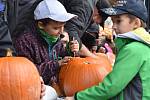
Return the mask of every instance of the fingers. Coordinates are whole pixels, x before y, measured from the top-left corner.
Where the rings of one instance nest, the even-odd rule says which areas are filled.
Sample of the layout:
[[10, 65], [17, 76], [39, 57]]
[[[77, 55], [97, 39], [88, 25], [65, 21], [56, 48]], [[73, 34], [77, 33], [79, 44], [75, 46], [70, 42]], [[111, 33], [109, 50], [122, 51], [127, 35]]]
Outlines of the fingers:
[[44, 82], [42, 78], [43, 77], [40, 77], [41, 83], [41, 91], [40, 98], [43, 99], [41, 98], [45, 95], [46, 87], [44, 84]]
[[63, 100], [74, 100], [74, 98], [72, 97], [67, 97]]
[[103, 53], [107, 52], [105, 51], [107, 50], [103, 47], [100, 47], [98, 51], [98, 52]]
[[61, 60], [61, 65], [64, 65], [68, 63], [68, 61], [73, 57], [67, 56], [65, 57]]
[[43, 78], [41, 76], [40, 78], [41, 84], [44, 84]]
[[63, 63], [67, 63], [72, 57], [67, 56], [63, 58]]
[[43, 84], [41, 87], [41, 92], [40, 97], [42, 100], [43, 96], [45, 96], [46, 86]]
[[78, 52], [79, 50], [79, 44], [77, 40], [73, 40], [75, 41], [70, 41], [70, 48], [72, 52]]
[[73, 57], [69, 56], [66, 56], [62, 59], [71, 59]]

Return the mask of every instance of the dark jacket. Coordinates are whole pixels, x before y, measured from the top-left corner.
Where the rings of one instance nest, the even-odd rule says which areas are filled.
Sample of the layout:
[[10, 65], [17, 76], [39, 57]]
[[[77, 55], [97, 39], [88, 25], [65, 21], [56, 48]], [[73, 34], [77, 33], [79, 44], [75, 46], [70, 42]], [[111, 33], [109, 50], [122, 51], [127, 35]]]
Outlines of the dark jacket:
[[18, 35], [19, 34], [27, 31], [29, 25], [30, 26], [32, 22], [33, 24], [34, 18], [34, 11], [39, 2], [43, 0], [6, 0], [7, 4], [7, 16], [9, 29], [12, 37], [12, 40], [16, 40], [15, 39]]
[[16, 51], [18, 54], [18, 56], [22, 56], [26, 57], [33, 62], [36, 66], [39, 72], [43, 79], [45, 84], [47, 84], [51, 85], [53, 81], [56, 82], [58, 82], [58, 77], [57, 77], [59, 69], [58, 60], [59, 60], [66, 55], [67, 55], [67, 53], [64, 47], [63, 48], [63, 43], [60, 41], [58, 41], [51, 49], [48, 43], [41, 37], [40, 33], [35, 30], [35, 28], [33, 28], [33, 30], [29, 32], [25, 33], [21, 35], [16, 39], [15, 44]]
[[7, 20], [6, 21], [5, 10], [6, 10], [5, 7], [6, 7], [5, 2], [3, 2], [0, 0], [0, 57], [5, 56], [6, 56], [7, 49], [9, 48], [13, 50], [12, 42], [8, 27]]
[[72, 36], [76, 37], [76, 39], [80, 40], [80, 39], [83, 35], [89, 26], [91, 22], [92, 18], [93, 10], [93, 6], [96, 2], [98, 0], [59, 0], [65, 7], [67, 11], [67, 12], [72, 13], [78, 15], [78, 18], [75, 18], [67, 22], [65, 26], [65, 31], [69, 33], [70, 37]]

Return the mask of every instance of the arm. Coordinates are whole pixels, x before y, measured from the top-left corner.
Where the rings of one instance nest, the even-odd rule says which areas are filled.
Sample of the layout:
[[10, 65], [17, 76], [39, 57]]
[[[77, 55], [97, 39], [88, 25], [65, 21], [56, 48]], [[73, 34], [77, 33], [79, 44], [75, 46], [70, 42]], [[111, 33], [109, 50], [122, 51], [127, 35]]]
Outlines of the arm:
[[90, 57], [97, 58], [97, 56], [92, 53], [88, 50], [84, 44], [82, 44], [82, 46], [79, 52], [80, 57], [81, 56]]
[[47, 85], [48, 84], [53, 84], [50, 82], [54, 81], [57, 81], [57, 79], [51, 80], [52, 77], [55, 77], [55, 79], [59, 69], [59, 65], [58, 61], [51, 61], [53, 60], [46, 62], [36, 65], [38, 64], [35, 65], [39, 68], [40, 75], [41, 75], [43, 79], [45, 84]]
[[[91, 22], [92, 18], [93, 10], [94, 9], [90, 6], [94, 5], [95, 0], [94, 2], [94, 0], [90, 0], [90, 4], [88, 0], [59, 0], [65, 7], [68, 12], [78, 15], [78, 17], [73, 19], [69, 21], [65, 24], [65, 30], [68, 34], [69, 32], [69, 37], [75, 37], [75, 40], [76, 38], [79, 42], [80, 44], [81, 42], [80, 38], [83, 36], [83, 35], [86, 30], [89, 26]], [[82, 43], [82, 46], [80, 52], [81, 56], [88, 56], [95, 57], [94, 53], [93, 55]]]
[[43, 60], [43, 57], [40, 56], [43, 56], [48, 57], [44, 55], [46, 54], [45, 53], [43, 54], [43, 52], [45, 52], [47, 51], [42, 50], [44, 49], [39, 49], [44, 51], [41, 53], [42, 52], [38, 52], [39, 50], [38, 48], [36, 44], [36, 46], [31, 43], [35, 43], [32, 40], [32, 38], [28, 39], [27, 38], [27, 37], [22, 36], [18, 38], [15, 43], [15, 47], [18, 54], [18, 56], [22, 56], [27, 58], [35, 64], [41, 76], [42, 76], [45, 83], [45, 84], [49, 84], [51, 77], [55, 76], [59, 69], [59, 65], [57, 59], [56, 61], [47, 59], [48, 58], [44, 58], [47, 60]]
[[[72, 41], [70, 41], [70, 43], [67, 44], [67, 46], [66, 46], [66, 50], [68, 52], [69, 55], [79, 56], [80, 55], [80, 56], [84, 56], [84, 57], [93, 57], [93, 58], [97, 58], [97, 56], [92, 53], [85, 46], [83, 43], [82, 46], [79, 46], [79, 43], [75, 40], [75, 42]], [[72, 44], [69, 46], [69, 44]], [[75, 54], [72, 54], [74, 52]], [[80, 47], [81, 47], [81, 48]], [[79, 50], [80, 49], [80, 50]]]
[[123, 48], [119, 53], [116, 59], [116, 60], [113, 71], [107, 76], [106, 77], [102, 83], [99, 83], [99, 85], [94, 86], [83, 91], [77, 93], [75, 97], [76, 97], [77, 100], [88, 100], [86, 99], [93, 100], [106, 100], [111, 98], [115, 96], [124, 89], [127, 85], [133, 78], [138, 72], [143, 63], [141, 60], [142, 59], [140, 53], [142, 52], [138, 51], [135, 52], [135, 47], [126, 46], [126, 48]]
[[87, 0], [59, 0], [65, 7], [67, 11], [67, 12], [72, 13], [78, 15], [78, 17], [71, 20], [66, 23], [65, 27], [65, 31], [68, 32], [70, 37], [75, 37], [79, 42], [80, 40], [80, 39], [86, 30], [89, 25], [91, 21], [92, 15], [93, 12], [91, 7], [90, 6], [90, 5]]

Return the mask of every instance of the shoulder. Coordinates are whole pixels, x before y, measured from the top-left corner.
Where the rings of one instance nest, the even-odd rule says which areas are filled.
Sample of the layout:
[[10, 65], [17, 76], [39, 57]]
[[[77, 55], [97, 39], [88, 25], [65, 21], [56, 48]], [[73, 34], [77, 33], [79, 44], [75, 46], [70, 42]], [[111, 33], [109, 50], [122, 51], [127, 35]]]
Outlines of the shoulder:
[[24, 41], [28, 42], [26, 41], [31, 42], [37, 42], [39, 38], [37, 35], [31, 32], [25, 32], [27, 33], [23, 33], [18, 36], [15, 41], [16, 42], [23, 41], [26, 42]]
[[130, 49], [132, 50], [136, 50], [140, 51], [138, 50], [148, 49], [150, 47], [144, 43], [136, 41], [134, 41], [130, 43], [125, 46], [125, 48], [129, 49], [130, 51]]
[[149, 56], [150, 52], [149, 54], [150, 50], [150, 47], [147, 45], [143, 43], [137, 41], [133, 41], [135, 42], [132, 42], [128, 44], [125, 45], [122, 49], [122, 51], [126, 52], [128, 54], [132, 54], [136, 56], [137, 55], [142, 56], [143, 54], [144, 56], [146, 52]]

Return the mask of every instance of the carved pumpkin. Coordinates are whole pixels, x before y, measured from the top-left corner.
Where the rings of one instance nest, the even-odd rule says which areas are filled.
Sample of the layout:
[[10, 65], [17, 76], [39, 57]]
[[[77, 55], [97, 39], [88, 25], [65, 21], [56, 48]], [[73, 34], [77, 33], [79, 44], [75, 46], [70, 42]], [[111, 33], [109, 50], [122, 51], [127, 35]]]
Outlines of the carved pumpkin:
[[85, 89], [97, 84], [102, 81], [107, 74], [112, 70], [111, 64], [108, 60], [107, 57], [103, 57], [96, 59], [91, 58], [89, 57], [83, 58], [77, 57], [73, 57], [66, 65], [62, 66], [60, 72], [59, 76], [60, 82], [60, 86], [62, 90], [66, 96], [70, 96], [74, 95], [75, 92]]
[[40, 100], [41, 86], [41, 84], [40, 77], [36, 68], [32, 62], [27, 59], [23, 57], [3, 57], [1, 58], [0, 59], [0, 100]]

